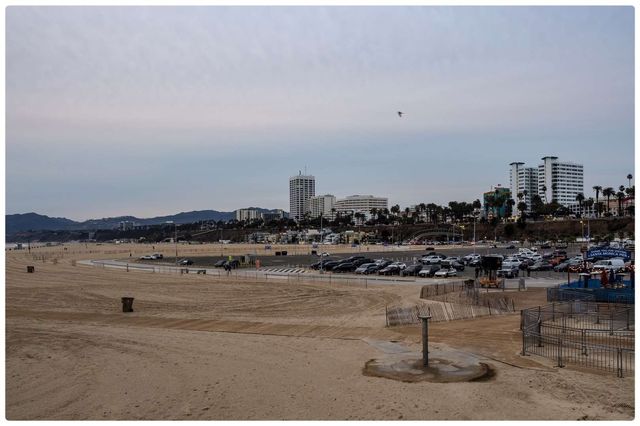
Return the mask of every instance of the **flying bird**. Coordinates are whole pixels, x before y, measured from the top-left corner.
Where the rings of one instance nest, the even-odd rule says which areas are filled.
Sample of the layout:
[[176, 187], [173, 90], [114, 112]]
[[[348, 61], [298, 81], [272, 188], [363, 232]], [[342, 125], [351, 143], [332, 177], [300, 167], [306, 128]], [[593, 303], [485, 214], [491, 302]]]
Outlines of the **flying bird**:
[[404, 113], [400, 111], [397, 112], [397, 113], [399, 117], [402, 117]]

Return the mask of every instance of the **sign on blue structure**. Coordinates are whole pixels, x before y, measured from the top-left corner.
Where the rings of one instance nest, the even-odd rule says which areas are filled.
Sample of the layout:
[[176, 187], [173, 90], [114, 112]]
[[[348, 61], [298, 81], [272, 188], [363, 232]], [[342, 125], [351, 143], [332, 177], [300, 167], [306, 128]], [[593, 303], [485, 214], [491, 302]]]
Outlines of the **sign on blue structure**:
[[625, 261], [630, 259], [630, 251], [618, 249], [608, 248], [596, 248], [587, 251], [587, 258], [623, 258]]

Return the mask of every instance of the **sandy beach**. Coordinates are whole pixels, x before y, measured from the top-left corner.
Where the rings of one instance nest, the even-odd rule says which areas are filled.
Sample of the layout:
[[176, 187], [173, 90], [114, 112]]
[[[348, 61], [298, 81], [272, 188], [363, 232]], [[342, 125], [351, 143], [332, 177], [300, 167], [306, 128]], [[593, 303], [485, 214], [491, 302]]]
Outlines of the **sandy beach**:
[[[204, 420], [279, 419], [487, 420], [492, 419], [632, 419], [634, 415], [634, 378], [570, 367], [556, 368], [551, 360], [533, 356], [520, 357], [519, 314], [514, 314], [432, 324], [431, 341], [435, 349], [467, 351], [490, 365], [496, 374], [488, 380], [464, 383], [409, 383], [363, 375], [363, 367], [368, 360], [387, 356], [374, 342], [394, 342], [415, 351], [421, 350], [419, 326], [385, 327], [384, 309], [387, 304], [412, 304], [419, 300], [418, 285], [371, 285], [367, 288], [338, 284], [243, 281], [228, 277], [167, 274], [105, 269], [77, 264], [77, 260], [134, 258], [152, 252], [149, 245], [73, 245], [6, 252], [6, 418], [11, 420], [82, 419], [200, 419]], [[179, 247], [181, 253], [195, 256], [221, 250], [220, 244]], [[544, 303], [544, 289], [529, 289], [518, 303], [531, 306]], [[230, 245], [221, 248], [227, 254], [246, 254], [258, 249], [252, 246]], [[135, 297], [134, 312], [123, 314], [120, 300], [124, 296]], [[171, 253], [172, 244], [153, 249]], [[349, 247], [331, 247], [331, 252], [349, 251]], [[33, 274], [26, 273], [26, 265], [36, 266]]]

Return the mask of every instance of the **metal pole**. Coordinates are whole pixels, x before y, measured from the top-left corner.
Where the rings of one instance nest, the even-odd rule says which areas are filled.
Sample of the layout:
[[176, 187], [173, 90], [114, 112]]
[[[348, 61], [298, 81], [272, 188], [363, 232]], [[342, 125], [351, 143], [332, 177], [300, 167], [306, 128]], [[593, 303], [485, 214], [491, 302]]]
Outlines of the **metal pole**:
[[422, 321], [422, 333], [423, 355], [423, 367], [429, 367], [428, 334], [428, 321], [432, 317], [429, 315], [425, 316], [418, 316]]

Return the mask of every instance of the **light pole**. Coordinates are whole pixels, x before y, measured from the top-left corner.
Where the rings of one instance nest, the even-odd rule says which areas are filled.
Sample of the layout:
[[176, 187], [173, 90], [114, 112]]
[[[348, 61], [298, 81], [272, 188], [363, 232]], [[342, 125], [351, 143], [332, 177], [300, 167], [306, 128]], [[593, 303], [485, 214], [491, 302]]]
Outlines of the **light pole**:
[[322, 244], [323, 246], [323, 235], [322, 228], [323, 218], [323, 214], [321, 211], [320, 216], [320, 244], [319, 249], [321, 253], [320, 254], [320, 274], [323, 274], [323, 266], [324, 262], [323, 249]]
[[474, 219], [473, 228], [473, 240], [474, 252], [474, 256], [476, 253], [476, 224], [477, 214], [477, 210], [474, 210], [474, 214], [473, 215]]

